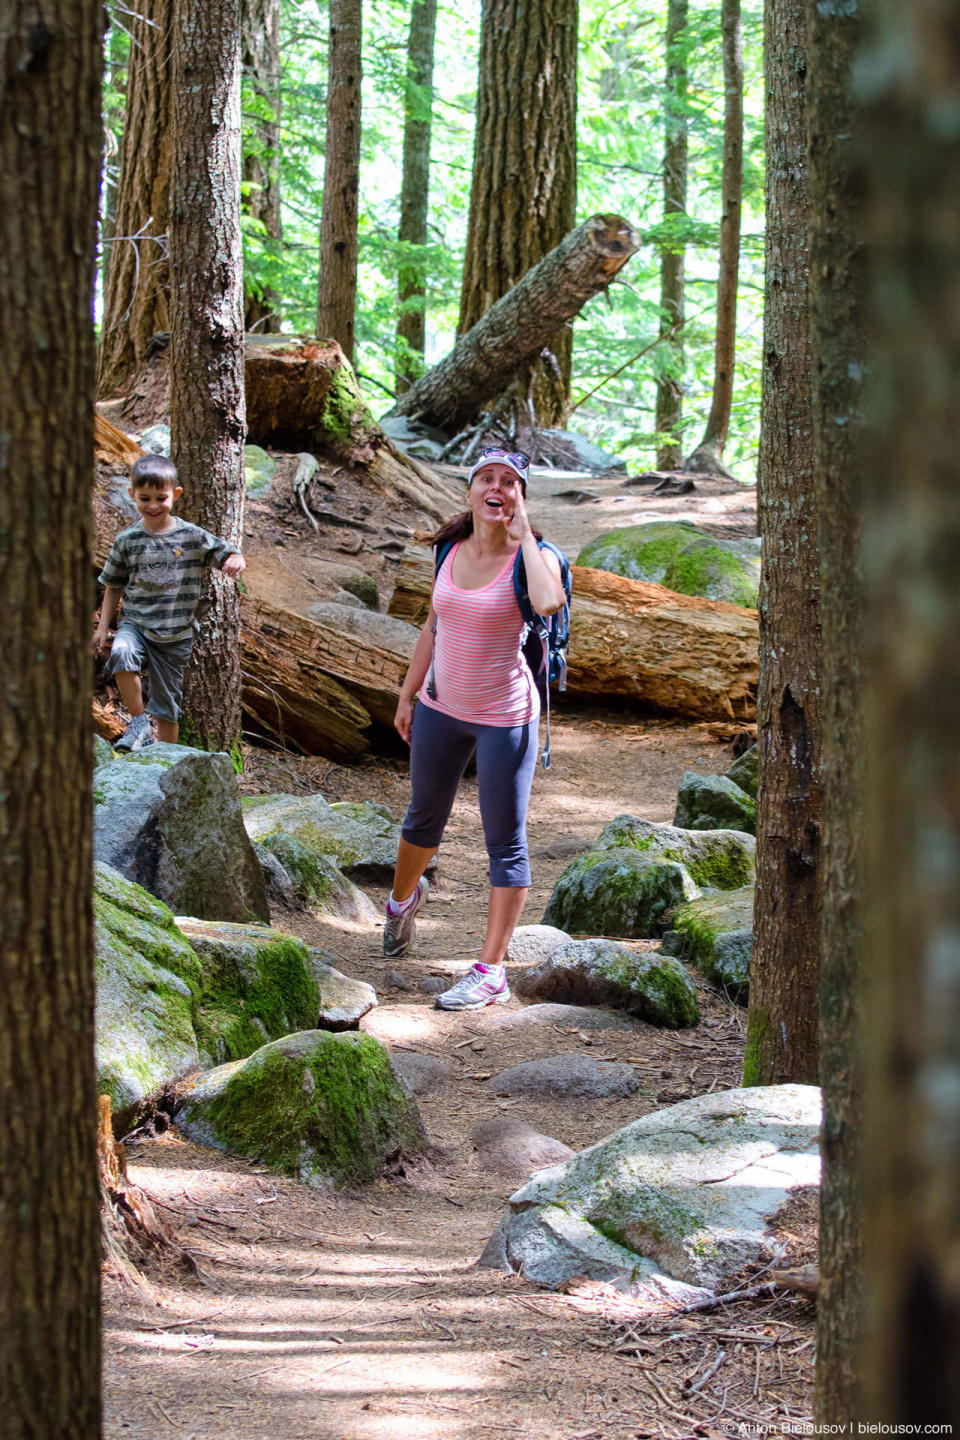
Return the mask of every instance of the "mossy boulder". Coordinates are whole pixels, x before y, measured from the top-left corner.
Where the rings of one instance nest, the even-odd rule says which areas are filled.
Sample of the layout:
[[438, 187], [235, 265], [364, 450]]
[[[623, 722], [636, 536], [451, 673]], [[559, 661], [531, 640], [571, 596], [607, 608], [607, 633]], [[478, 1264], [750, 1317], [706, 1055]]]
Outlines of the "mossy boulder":
[[727, 830], [693, 831], [647, 821], [639, 817], [624, 814], [616, 817], [603, 829], [596, 846], [597, 850], [632, 848], [652, 859], [672, 860], [684, 864], [698, 887], [735, 890], [753, 880], [756, 843], [753, 835]]
[[227, 753], [214, 754], [184, 746], [160, 743], [129, 755], [117, 755], [97, 767], [93, 776], [95, 856], [156, 896], [174, 911], [215, 920], [242, 921], [269, 920], [264, 876], [243, 823], [236, 772]]
[[115, 1129], [122, 1134], [176, 1082], [200, 1067], [195, 1025], [203, 977], [199, 958], [177, 927], [171, 909], [103, 862], [95, 866], [94, 889], [96, 1002], [96, 1061], [98, 1093], [109, 1094]]
[[314, 977], [307, 946], [299, 938], [267, 927], [198, 920], [190, 917], [177, 917], [176, 924], [192, 945], [201, 963], [202, 981], [196, 1025], [202, 1067], [247, 1057], [267, 1042], [297, 1031], [316, 1028], [320, 1004], [320, 989]]
[[758, 791], [758, 778], [759, 754], [757, 745], [753, 745], [734, 761], [726, 772], [726, 777], [736, 784], [756, 801]]
[[595, 850], [574, 860], [562, 873], [556, 884], [543, 916], [543, 923], [554, 926], [569, 933], [634, 938], [652, 937], [660, 932], [666, 912], [701, 893], [684, 864], [675, 861], [652, 858], [635, 848], [619, 847], [613, 849]]
[[672, 918], [673, 929], [666, 943], [670, 951], [692, 957], [711, 981], [725, 989], [733, 998], [746, 1002], [749, 991], [749, 976], [753, 937], [754, 885], [747, 885], [735, 891], [703, 895], [678, 908]]
[[372, 611], [379, 611], [379, 593], [375, 579], [370, 575], [363, 573], [356, 573], [345, 578], [341, 583], [341, 589], [352, 595], [362, 603], [364, 607]]
[[256, 445], [246, 445], [244, 449], [244, 477], [246, 494], [252, 498], [263, 498], [269, 493], [277, 468], [277, 463], [264, 449]]
[[401, 1154], [415, 1154], [426, 1150], [426, 1136], [415, 1100], [394, 1073], [387, 1049], [371, 1036], [312, 1030], [288, 1036], [264, 1046], [248, 1058], [221, 1066], [198, 1078], [185, 1093], [177, 1124], [186, 1136], [196, 1142], [253, 1159], [311, 1185], [375, 1180], [389, 1160]]
[[726, 776], [703, 776], [696, 772], [685, 772], [682, 776], [673, 823], [678, 828], [699, 831], [724, 829], [755, 835], [756, 825], [756, 802], [746, 791]]
[[601, 938], [567, 942], [557, 947], [547, 959], [521, 975], [515, 986], [519, 994], [539, 1000], [582, 1005], [610, 1006], [625, 1010], [656, 1026], [673, 1029], [689, 1027], [698, 1024], [699, 1012], [694, 988], [682, 965], [676, 959], [657, 951], [643, 953]]
[[331, 859], [342, 873], [354, 880], [383, 884], [391, 883], [400, 837], [400, 823], [388, 808], [372, 801], [329, 803], [322, 795], [296, 796], [278, 794], [248, 797], [243, 800], [244, 823], [251, 839], [271, 849], [286, 864], [273, 842], [276, 836], [288, 836], [310, 854]]
[[660, 584], [675, 592], [728, 601], [751, 608], [757, 606], [760, 572], [759, 541], [719, 539], [706, 533], [689, 521], [652, 521], [646, 524], [619, 528], [596, 537], [580, 550], [578, 565], [606, 570], [629, 578]]
[[116, 757], [112, 747], [107, 740], [95, 733], [93, 740], [93, 765], [95, 770], [104, 764], [111, 763]]

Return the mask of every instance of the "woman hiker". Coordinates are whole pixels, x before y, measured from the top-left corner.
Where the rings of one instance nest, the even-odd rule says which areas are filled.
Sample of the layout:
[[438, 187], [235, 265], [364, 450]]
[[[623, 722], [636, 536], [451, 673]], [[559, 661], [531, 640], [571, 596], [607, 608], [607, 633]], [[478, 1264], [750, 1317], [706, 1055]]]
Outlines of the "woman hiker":
[[529, 463], [526, 456], [491, 447], [483, 452], [467, 477], [467, 510], [446, 523], [434, 538], [435, 555], [450, 547], [435, 578], [429, 613], [401, 690], [394, 726], [410, 746], [411, 801], [403, 823], [392, 892], [388, 901], [383, 950], [386, 957], [404, 956], [414, 940], [416, 915], [429, 891], [424, 871], [438, 849], [466, 765], [476, 749], [480, 809], [489, 861], [490, 888], [486, 937], [478, 960], [463, 978], [435, 999], [441, 1009], [470, 1010], [510, 1000], [503, 961], [531, 883], [525, 823], [538, 750], [539, 692], [521, 649], [524, 625], [514, 590], [514, 562], [521, 549], [529, 598], [535, 613], [549, 617], [562, 607], [566, 599], [556, 556], [540, 549], [525, 508]]

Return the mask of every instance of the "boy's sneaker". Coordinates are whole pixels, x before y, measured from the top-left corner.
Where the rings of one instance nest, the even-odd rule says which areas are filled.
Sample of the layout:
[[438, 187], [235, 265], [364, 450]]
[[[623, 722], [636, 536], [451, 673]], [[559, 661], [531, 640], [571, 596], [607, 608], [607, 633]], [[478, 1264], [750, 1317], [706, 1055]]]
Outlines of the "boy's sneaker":
[[397, 958], [406, 954], [412, 945], [416, 931], [415, 918], [418, 911], [426, 899], [429, 889], [429, 884], [426, 877], [421, 877], [416, 891], [405, 908], [393, 914], [388, 907], [383, 937], [383, 955], [388, 958]]
[[476, 1010], [492, 1004], [505, 1004], [511, 997], [503, 967], [484, 971], [474, 965], [467, 974], [450, 989], [437, 996], [435, 1002], [436, 1007], [447, 1010]]
[[134, 751], [142, 749], [154, 743], [152, 727], [149, 716], [145, 713], [132, 718], [123, 734], [117, 741], [114, 748], [118, 750]]

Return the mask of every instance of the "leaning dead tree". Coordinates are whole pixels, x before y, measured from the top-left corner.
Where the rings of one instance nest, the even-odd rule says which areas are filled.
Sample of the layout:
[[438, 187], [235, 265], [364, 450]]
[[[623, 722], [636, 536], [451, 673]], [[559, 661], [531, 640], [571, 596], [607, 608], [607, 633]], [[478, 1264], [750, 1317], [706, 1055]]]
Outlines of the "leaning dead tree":
[[625, 218], [607, 214], [593, 217], [571, 232], [488, 311], [457, 343], [449, 355], [419, 380], [398, 401], [390, 415], [409, 415], [453, 432], [461, 429], [476, 417], [486, 402], [501, 393], [515, 373], [537, 355], [565, 323], [577, 315], [590, 298], [605, 291], [640, 245], [640, 234]]

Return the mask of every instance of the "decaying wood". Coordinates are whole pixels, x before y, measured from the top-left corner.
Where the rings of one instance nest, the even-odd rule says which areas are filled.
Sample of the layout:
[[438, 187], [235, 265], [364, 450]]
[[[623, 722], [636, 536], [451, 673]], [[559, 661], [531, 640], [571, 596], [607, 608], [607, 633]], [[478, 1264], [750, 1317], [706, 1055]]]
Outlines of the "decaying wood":
[[246, 399], [249, 442], [293, 452], [304, 451], [328, 455], [358, 467], [365, 481], [381, 493], [402, 496], [434, 519], [443, 519], [462, 507], [462, 494], [416, 461], [400, 453], [372, 417], [351, 368], [336, 342], [249, 336], [246, 348]]
[[570, 233], [486, 312], [459, 340], [452, 351], [399, 398], [391, 414], [417, 416], [454, 434], [478, 415], [486, 402], [501, 393], [519, 369], [534, 358], [593, 296], [605, 290], [641, 244], [639, 232], [627, 221], [616, 215], [593, 216]]
[[123, 431], [95, 411], [94, 422], [94, 440], [95, 456], [98, 461], [107, 464], [132, 465], [138, 458], [146, 453], [139, 444]]
[[109, 1273], [142, 1292], [152, 1296], [152, 1290], [140, 1267], [153, 1260], [171, 1260], [179, 1266], [196, 1270], [195, 1263], [174, 1238], [171, 1230], [157, 1215], [147, 1194], [129, 1179], [126, 1170], [125, 1147], [114, 1140], [110, 1097], [102, 1094], [98, 1099], [97, 1149], [101, 1197], [101, 1218], [105, 1266]]
[[92, 702], [93, 727], [96, 734], [111, 743], [118, 739], [125, 729], [124, 721], [120, 717], [112, 708], [94, 698]]
[[817, 1296], [819, 1292], [819, 1268], [817, 1264], [809, 1264], [794, 1270], [774, 1270], [770, 1272], [772, 1278], [780, 1288], [808, 1296]]
[[[570, 695], [587, 698], [614, 697], [638, 701], [669, 712], [704, 720], [729, 721], [754, 719], [758, 673], [758, 612], [727, 603], [677, 594], [661, 586], [628, 579], [604, 571], [574, 566], [567, 686]], [[388, 613], [417, 626], [426, 619], [433, 569], [430, 553], [425, 548], [409, 546], [403, 555]]]

